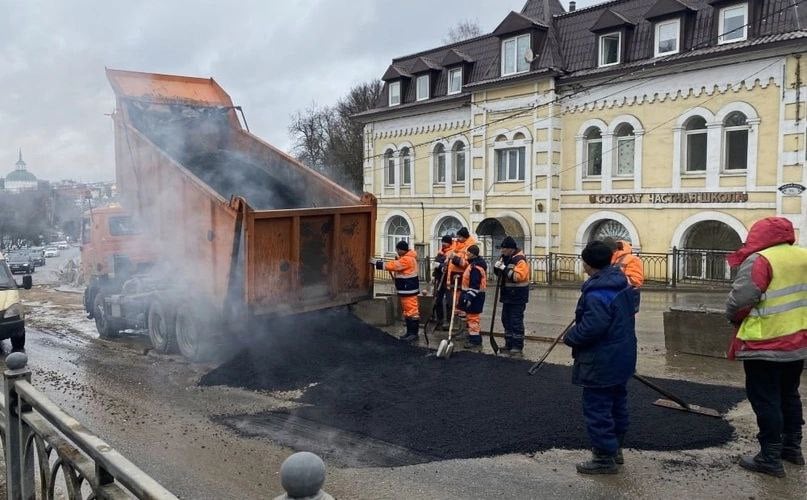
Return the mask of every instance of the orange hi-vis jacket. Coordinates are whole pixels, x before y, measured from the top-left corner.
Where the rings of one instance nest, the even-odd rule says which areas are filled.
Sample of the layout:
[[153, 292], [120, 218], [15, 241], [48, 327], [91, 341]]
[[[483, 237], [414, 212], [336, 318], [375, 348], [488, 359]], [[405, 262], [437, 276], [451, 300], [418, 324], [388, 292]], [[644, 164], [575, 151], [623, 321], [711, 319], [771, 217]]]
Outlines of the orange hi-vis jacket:
[[419, 286], [417, 256], [415, 250], [409, 250], [408, 252], [392, 261], [386, 262], [384, 268], [388, 271], [395, 273], [394, 276], [395, 285], [398, 295], [415, 295], [419, 293]]
[[478, 244], [476, 240], [472, 235], [463, 242], [456, 240], [452, 246], [450, 255], [453, 254], [453, 257], [449, 259], [447, 277], [449, 286], [453, 286], [453, 279], [464, 272], [468, 265], [468, 255], [467, 251], [468, 247]]
[[622, 245], [622, 249], [617, 249], [612, 256], [612, 265], [619, 267], [627, 278], [630, 285], [637, 288], [642, 286], [644, 281], [643, 263], [640, 258], [632, 254], [632, 247], [630, 243], [623, 240], [617, 241]]

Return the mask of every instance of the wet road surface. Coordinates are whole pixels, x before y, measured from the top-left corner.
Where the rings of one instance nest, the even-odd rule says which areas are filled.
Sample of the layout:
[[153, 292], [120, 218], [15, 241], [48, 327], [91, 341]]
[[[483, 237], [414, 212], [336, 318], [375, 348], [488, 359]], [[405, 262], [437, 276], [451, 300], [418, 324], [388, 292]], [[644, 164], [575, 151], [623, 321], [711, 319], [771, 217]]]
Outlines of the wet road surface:
[[[293, 450], [272, 442], [272, 435], [248, 438], [213, 420], [226, 415], [253, 414], [295, 406], [303, 391], [265, 393], [218, 387], [197, 387], [198, 379], [213, 367], [187, 364], [176, 358], [147, 353], [147, 341], [138, 337], [107, 342], [71, 330], [41, 327], [28, 329], [28, 354], [35, 384], [71, 414], [180, 497], [198, 499], [234, 499], [271, 498], [281, 492], [277, 473], [282, 462]], [[739, 469], [734, 463], [739, 453], [753, 450], [754, 418], [746, 401], [728, 413], [729, 422], [737, 428], [735, 440], [723, 447], [679, 452], [627, 451], [624, 473], [615, 477], [581, 477], [574, 472], [573, 463], [587, 457], [585, 450], [549, 450], [532, 455], [512, 454], [488, 458], [448, 460], [401, 467], [357, 468], [330, 461], [325, 490], [339, 498], [533, 498], [537, 497], [628, 498], [724, 498], [728, 497], [801, 498], [807, 487], [807, 471], [787, 465], [788, 479], [780, 480], [758, 476]], [[741, 366], [722, 360], [690, 356], [666, 357], [659, 313], [672, 303], [671, 293], [649, 300], [645, 297], [639, 321], [640, 370], [650, 375], [742, 386]], [[540, 300], [534, 300], [528, 323], [556, 334], [567, 323], [578, 293], [573, 290], [541, 290]], [[549, 361], [566, 365], [569, 359], [568, 349], [558, 348]], [[538, 342], [528, 344], [527, 357], [537, 358], [547, 345]], [[698, 304], [702, 298], [688, 295], [685, 300]], [[349, 435], [336, 444], [351, 442]], [[713, 304], [723, 301], [710, 295]], [[519, 432], [503, 427], [500, 432]]]

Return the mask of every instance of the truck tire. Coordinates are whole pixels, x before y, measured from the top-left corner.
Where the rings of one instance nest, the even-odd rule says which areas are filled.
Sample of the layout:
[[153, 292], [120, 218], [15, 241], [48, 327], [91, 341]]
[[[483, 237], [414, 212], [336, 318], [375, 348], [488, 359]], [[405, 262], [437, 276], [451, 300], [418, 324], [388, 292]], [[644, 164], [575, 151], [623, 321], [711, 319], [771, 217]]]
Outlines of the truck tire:
[[175, 329], [177, 346], [181, 354], [187, 359], [192, 362], [203, 362], [209, 359], [211, 354], [210, 350], [210, 330], [209, 323], [203, 320], [204, 315], [199, 313], [193, 305], [186, 303], [179, 306], [176, 313], [176, 325]]
[[149, 307], [148, 318], [148, 331], [151, 342], [155, 350], [161, 353], [168, 354], [176, 352], [176, 315], [173, 308], [159, 300], [154, 300]]
[[100, 338], [105, 339], [117, 338], [119, 330], [112, 320], [108, 318], [103, 306], [106, 295], [103, 291], [99, 291], [96, 295], [93, 301], [93, 315]]

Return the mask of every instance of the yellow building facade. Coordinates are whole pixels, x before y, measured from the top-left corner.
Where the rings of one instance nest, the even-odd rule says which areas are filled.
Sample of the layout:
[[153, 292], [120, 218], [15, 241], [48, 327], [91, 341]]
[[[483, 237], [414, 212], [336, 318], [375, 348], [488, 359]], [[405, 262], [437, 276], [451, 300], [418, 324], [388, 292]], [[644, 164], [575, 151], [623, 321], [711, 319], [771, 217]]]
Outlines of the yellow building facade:
[[378, 197], [377, 254], [390, 253], [396, 241], [404, 239], [433, 255], [440, 237], [464, 226], [477, 235], [490, 256], [504, 234], [514, 236], [528, 254], [578, 253], [588, 241], [613, 236], [630, 241], [641, 253], [669, 253], [673, 249], [736, 250], [755, 220], [774, 215], [791, 219], [802, 245], [807, 244], [807, 194], [797, 193], [807, 182], [805, 163], [805, 97], [807, 93], [807, 34], [798, 28], [797, 12], [777, 11], [778, 28], [771, 28], [772, 9], [782, 2], [752, 2], [624, 0], [567, 13], [559, 2], [528, 1], [521, 13], [510, 13], [493, 33], [472, 40], [393, 60], [385, 76], [387, 90], [378, 108], [359, 116], [365, 123], [365, 190]]

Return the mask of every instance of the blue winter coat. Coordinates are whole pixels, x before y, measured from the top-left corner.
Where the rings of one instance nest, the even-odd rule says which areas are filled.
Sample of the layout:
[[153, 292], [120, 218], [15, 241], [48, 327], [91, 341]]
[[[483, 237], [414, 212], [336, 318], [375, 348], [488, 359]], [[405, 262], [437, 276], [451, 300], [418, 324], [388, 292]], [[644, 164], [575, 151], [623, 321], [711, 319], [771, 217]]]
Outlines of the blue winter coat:
[[610, 265], [589, 278], [581, 287], [582, 294], [578, 301], [575, 316], [575, 325], [565, 336], [565, 343], [571, 347], [574, 359], [573, 376], [573, 384], [586, 387], [605, 387], [623, 384], [629, 380], [635, 371], [637, 356], [637, 344], [634, 318], [635, 290], [629, 286], [624, 274], [616, 267]]

